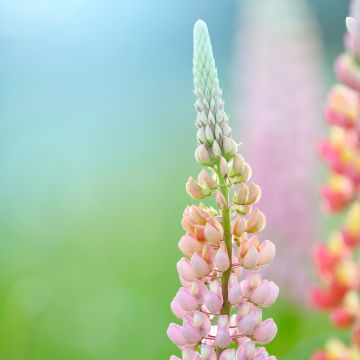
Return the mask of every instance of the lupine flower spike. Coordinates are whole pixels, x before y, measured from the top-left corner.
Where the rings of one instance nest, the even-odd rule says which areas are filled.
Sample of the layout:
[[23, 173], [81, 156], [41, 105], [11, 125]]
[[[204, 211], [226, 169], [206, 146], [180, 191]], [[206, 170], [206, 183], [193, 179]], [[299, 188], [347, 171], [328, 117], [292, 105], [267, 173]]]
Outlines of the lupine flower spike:
[[325, 117], [330, 126], [330, 137], [320, 144], [320, 153], [331, 169], [330, 181], [323, 188], [322, 192], [325, 208], [331, 213], [337, 213], [343, 210], [347, 212], [345, 222], [341, 230], [333, 233], [327, 244], [320, 244], [315, 251], [315, 261], [319, 276], [323, 282], [323, 286], [312, 291], [312, 300], [318, 308], [329, 311], [332, 321], [338, 328], [351, 328], [351, 342], [349, 346], [337, 339], [331, 339], [322, 350], [318, 351], [314, 356], [314, 360], [360, 360], [360, 261], [359, 257], [360, 239], [360, 0], [352, 2], [351, 15], [346, 21], [348, 32], [345, 38], [346, 51], [339, 58], [336, 63], [336, 72], [341, 83], [336, 85], [330, 93], [325, 110]]
[[[258, 185], [250, 181], [252, 168], [237, 151], [238, 145], [232, 138], [227, 116], [225, 110], [206, 23], [200, 20], [194, 26], [194, 52], [193, 67], [197, 117], [196, 121], [198, 146], [195, 155], [196, 161], [204, 167], [197, 179], [189, 178], [186, 187], [188, 194], [195, 199], [212, 198], [215, 207], [208, 207], [202, 204], [188, 206], [185, 210], [181, 222], [186, 234], [179, 240], [179, 248], [184, 255], [177, 264], [177, 268], [182, 286], [178, 291], [171, 304], [172, 312], [183, 322], [180, 324], [170, 323], [167, 333], [169, 337], [180, 349], [184, 360], [227, 360], [276, 359], [266, 353], [265, 348], [256, 346], [270, 343], [277, 333], [276, 323], [271, 318], [263, 319], [262, 308], [271, 306], [275, 301], [280, 290], [272, 281], [264, 280], [257, 271], [270, 263], [275, 255], [275, 245], [268, 240], [261, 241], [258, 234], [265, 226], [266, 221], [265, 216], [260, 210], [254, 208], [262, 195]], [[171, 356], [171, 360], [180, 359], [176, 356]]]

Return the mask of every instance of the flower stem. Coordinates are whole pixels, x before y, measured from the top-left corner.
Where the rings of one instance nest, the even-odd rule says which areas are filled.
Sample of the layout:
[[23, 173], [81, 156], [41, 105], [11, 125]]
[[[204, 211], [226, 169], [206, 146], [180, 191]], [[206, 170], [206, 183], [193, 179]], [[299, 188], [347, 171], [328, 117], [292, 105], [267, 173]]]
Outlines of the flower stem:
[[[217, 173], [220, 191], [226, 199], [227, 204], [226, 208], [222, 210], [222, 216], [223, 222], [222, 224], [224, 232], [224, 239], [227, 251], [229, 258], [231, 264], [232, 260], [232, 244], [231, 223], [228, 187], [226, 183], [226, 179], [222, 175], [220, 171], [219, 166], [217, 166], [216, 174]], [[221, 278], [222, 289], [223, 303], [220, 314], [230, 316], [231, 306], [228, 300], [228, 285], [231, 272], [231, 265], [228, 270], [224, 272]], [[217, 348], [218, 357], [221, 353], [223, 349]]]

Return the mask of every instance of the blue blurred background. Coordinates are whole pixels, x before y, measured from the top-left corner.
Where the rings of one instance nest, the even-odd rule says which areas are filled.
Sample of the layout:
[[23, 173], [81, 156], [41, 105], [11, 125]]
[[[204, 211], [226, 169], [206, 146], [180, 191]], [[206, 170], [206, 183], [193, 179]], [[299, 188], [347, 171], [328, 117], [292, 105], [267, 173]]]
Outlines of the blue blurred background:
[[[175, 264], [179, 256], [177, 242], [182, 233], [180, 220], [183, 209], [189, 200], [184, 190], [184, 183], [189, 175], [195, 175], [198, 170], [194, 160], [195, 138], [192, 84], [192, 26], [198, 18], [204, 19], [209, 26], [222, 85], [230, 110], [235, 35], [243, 3], [236, 1], [216, 1], [74, 0], [0, 0], [0, 327], [0, 358], [8, 360], [77, 359], [166, 359], [175, 349], [166, 337], [167, 323], [174, 320], [168, 306], [178, 286]], [[327, 336], [328, 323], [325, 317], [282, 300], [273, 310], [279, 325], [279, 335], [269, 349], [281, 358], [302, 359]], [[319, 23], [325, 51], [329, 85], [332, 80], [331, 64], [341, 49], [348, 1], [310, 0], [310, 5]]]

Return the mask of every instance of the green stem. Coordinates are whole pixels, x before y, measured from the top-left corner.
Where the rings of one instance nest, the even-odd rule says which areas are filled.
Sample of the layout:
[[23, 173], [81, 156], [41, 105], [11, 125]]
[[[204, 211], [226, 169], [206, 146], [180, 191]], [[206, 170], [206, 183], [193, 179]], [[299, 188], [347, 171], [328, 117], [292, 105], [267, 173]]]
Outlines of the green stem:
[[[226, 180], [222, 175], [218, 166], [216, 171], [218, 178], [220, 188], [220, 192], [222, 193], [226, 200], [227, 204], [226, 208], [222, 210], [222, 222], [224, 233], [224, 239], [226, 247], [230, 262], [231, 264], [232, 258], [232, 244], [231, 223], [229, 201], [229, 195]], [[228, 300], [228, 286], [229, 280], [231, 273], [231, 265], [228, 270], [224, 272], [221, 278], [222, 291], [223, 301], [223, 305], [220, 312], [223, 315], [228, 315], [230, 319], [231, 305]], [[222, 353], [222, 349], [218, 348], [216, 349], [218, 356]]]

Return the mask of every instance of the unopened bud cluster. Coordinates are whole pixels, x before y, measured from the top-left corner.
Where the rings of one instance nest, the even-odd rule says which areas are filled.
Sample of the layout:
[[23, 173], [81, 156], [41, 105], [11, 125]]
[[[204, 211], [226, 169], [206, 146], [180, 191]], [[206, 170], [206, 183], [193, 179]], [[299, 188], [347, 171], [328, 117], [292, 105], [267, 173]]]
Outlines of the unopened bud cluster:
[[[186, 360], [274, 360], [261, 345], [268, 344], [275, 336], [278, 330], [272, 318], [263, 318], [262, 309], [271, 306], [278, 297], [279, 289], [275, 283], [262, 278], [258, 271], [272, 261], [275, 255], [275, 246], [270, 240], [262, 240], [257, 233], [264, 229], [266, 222], [265, 215], [255, 207], [261, 196], [260, 186], [251, 181], [251, 168], [242, 156], [237, 153], [237, 146], [231, 137], [231, 133], [224, 107], [207, 28], [204, 22], [198, 20], [194, 29], [194, 78], [196, 102], [198, 135], [199, 146], [196, 151], [196, 161], [208, 168], [202, 170], [196, 179], [190, 177], [186, 184], [187, 193], [194, 199], [213, 198], [214, 207], [207, 207], [202, 204], [189, 206], [185, 209], [181, 223], [186, 234], [179, 240], [179, 248], [184, 256], [177, 262], [177, 269], [182, 286], [176, 294], [170, 306], [175, 316], [181, 320], [181, 324], [171, 323], [168, 328], [167, 334], [181, 351], [181, 359]], [[171, 360], [180, 359], [176, 356], [171, 356]]]
[[351, 329], [351, 343], [349, 347], [337, 339], [330, 339], [323, 349], [314, 354], [313, 360], [360, 360], [360, 261], [359, 257], [360, 241], [360, 61], [360, 0], [355, 0], [352, 4], [351, 14], [355, 16], [347, 18], [348, 33], [345, 39], [346, 51], [339, 59], [336, 66], [337, 74], [342, 83], [335, 86], [329, 96], [325, 111], [325, 116], [331, 127], [329, 138], [321, 143], [320, 150], [322, 156], [329, 165], [332, 172], [328, 184], [323, 187], [322, 192], [326, 209], [331, 212], [335, 213], [346, 209], [347, 215], [342, 229], [332, 234], [327, 244], [320, 244], [315, 250], [315, 262], [318, 274], [322, 283], [321, 287], [313, 289], [311, 294], [313, 302], [318, 308], [329, 311], [332, 322], [338, 327]]
[[196, 99], [195, 106], [197, 113], [196, 125], [198, 129], [197, 136], [199, 144], [195, 154], [197, 160], [201, 165], [210, 166], [215, 165], [223, 156], [226, 160], [230, 160], [237, 152], [237, 145], [231, 137], [231, 130], [228, 123], [228, 119], [224, 109], [224, 102], [222, 98], [222, 92], [219, 86], [219, 82], [215, 65], [215, 61], [212, 55], [212, 50], [207, 31], [200, 30], [194, 32], [194, 53], [193, 62], [194, 84], [194, 92]]

